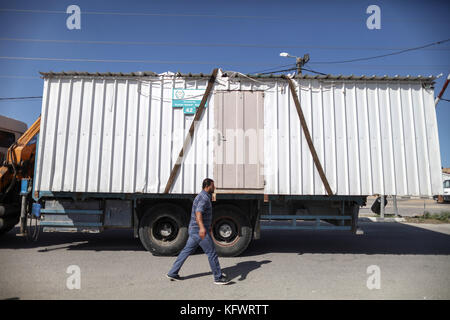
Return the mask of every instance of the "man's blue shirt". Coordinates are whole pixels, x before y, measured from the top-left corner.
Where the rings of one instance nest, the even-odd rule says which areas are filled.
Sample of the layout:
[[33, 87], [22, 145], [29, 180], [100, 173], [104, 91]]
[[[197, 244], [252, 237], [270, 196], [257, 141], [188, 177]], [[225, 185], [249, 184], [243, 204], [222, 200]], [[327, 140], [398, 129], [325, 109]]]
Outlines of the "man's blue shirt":
[[191, 217], [189, 225], [189, 231], [194, 232], [199, 232], [199, 227], [196, 220], [196, 212], [202, 212], [202, 217], [203, 223], [207, 231], [208, 232], [212, 222], [212, 210], [211, 195], [203, 189], [196, 197], [193, 202], [193, 204], [191, 213]]

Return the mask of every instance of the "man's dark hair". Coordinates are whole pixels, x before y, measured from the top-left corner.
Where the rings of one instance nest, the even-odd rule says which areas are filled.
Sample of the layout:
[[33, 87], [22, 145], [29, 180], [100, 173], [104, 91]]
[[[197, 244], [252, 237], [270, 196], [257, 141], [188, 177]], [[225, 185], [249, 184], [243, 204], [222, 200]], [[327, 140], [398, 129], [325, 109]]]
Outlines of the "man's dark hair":
[[205, 188], [210, 186], [214, 181], [213, 180], [209, 178], [205, 178], [203, 181], [202, 185], [202, 189], [206, 189]]

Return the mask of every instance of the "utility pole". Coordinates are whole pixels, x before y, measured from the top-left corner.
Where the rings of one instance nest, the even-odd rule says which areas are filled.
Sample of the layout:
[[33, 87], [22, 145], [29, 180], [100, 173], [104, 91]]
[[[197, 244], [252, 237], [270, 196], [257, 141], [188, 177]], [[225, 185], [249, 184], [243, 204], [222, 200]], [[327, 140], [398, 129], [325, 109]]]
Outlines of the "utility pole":
[[384, 220], [385, 212], [385, 195], [381, 195], [380, 198], [380, 206], [381, 204], [380, 211], [380, 219]]
[[296, 64], [297, 74], [299, 75], [301, 74], [303, 65], [305, 65], [309, 60], [310, 59], [309, 54], [305, 54], [302, 59], [301, 57], [293, 56], [286, 52], [282, 52], [281, 54], [280, 52], [280, 56], [285, 57], [296, 58]]
[[450, 79], [450, 73], [447, 78], [445, 83], [444, 83], [443, 87], [440, 92], [438, 96], [436, 97], [435, 102], [435, 107], [436, 107], [441, 98], [445, 91], [449, 83]]
[[[435, 107], [436, 109], [437, 105], [439, 102], [447, 87], [450, 81], [450, 74], [449, 74], [438, 96], [436, 97], [435, 102]], [[437, 198], [438, 203], [444, 203], [444, 200], [443, 195], [438, 195], [438, 200]]]
[[303, 57], [303, 58], [296, 57], [296, 61], [297, 73], [300, 75], [302, 72], [301, 68], [306, 64], [309, 60], [310, 59], [309, 54], [305, 54]]

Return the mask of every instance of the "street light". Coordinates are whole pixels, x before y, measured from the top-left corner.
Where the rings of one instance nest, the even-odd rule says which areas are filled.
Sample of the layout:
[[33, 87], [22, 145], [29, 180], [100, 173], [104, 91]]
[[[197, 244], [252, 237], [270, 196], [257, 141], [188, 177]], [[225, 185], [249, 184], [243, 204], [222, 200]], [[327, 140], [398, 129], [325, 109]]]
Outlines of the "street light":
[[293, 56], [286, 52], [281, 52], [280, 55], [282, 57], [287, 57], [296, 58], [296, 62], [297, 72], [299, 74], [301, 74], [301, 67], [309, 61], [309, 54], [305, 54], [302, 59], [296, 56]]

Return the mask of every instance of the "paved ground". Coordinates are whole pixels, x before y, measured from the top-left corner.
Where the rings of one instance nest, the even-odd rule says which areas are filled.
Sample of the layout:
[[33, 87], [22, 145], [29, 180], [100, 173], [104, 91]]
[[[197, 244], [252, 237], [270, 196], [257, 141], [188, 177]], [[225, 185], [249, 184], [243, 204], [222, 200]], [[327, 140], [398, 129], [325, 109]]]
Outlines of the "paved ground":
[[[0, 240], [0, 298], [37, 299], [450, 299], [450, 225], [416, 225], [397, 223], [361, 222], [360, 227], [365, 231], [365, 235], [355, 235], [341, 231], [263, 231], [261, 240], [254, 241], [242, 257], [220, 259], [223, 269], [233, 280], [232, 284], [225, 286], [214, 286], [206, 257], [202, 252], [190, 257], [180, 273], [187, 278], [180, 282], [170, 282], [164, 275], [174, 261], [174, 257], [155, 257], [144, 250], [137, 239], [132, 239], [132, 232], [115, 230], [97, 234], [43, 233], [37, 243], [28, 244], [10, 232]], [[66, 271], [70, 265], [79, 265], [81, 273], [81, 289], [68, 290], [65, 283], [70, 275]], [[372, 265], [378, 266], [380, 271], [380, 289], [368, 290], [367, 279], [374, 274], [367, 274], [367, 268]]]
[[[436, 213], [440, 213], [444, 211], [450, 212], [450, 202], [439, 203], [435, 200], [431, 199], [406, 199], [398, 198], [397, 201], [398, 212], [400, 216], [406, 217], [409, 216], [409, 217], [423, 215], [424, 212]], [[376, 198], [377, 197], [368, 197], [366, 207], [361, 208], [360, 215], [375, 215], [370, 209]], [[391, 197], [387, 197], [388, 203], [385, 209], [385, 214], [394, 214], [393, 201]]]

